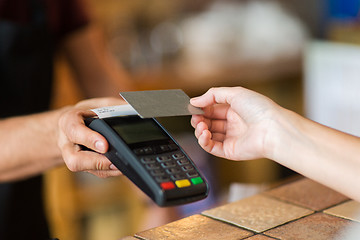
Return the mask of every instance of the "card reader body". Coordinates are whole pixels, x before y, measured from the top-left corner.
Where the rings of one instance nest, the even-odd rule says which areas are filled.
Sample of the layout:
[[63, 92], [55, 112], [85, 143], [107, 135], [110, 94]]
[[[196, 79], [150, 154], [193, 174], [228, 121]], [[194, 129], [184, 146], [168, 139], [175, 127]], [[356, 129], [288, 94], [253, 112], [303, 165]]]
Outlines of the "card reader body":
[[84, 120], [87, 126], [103, 135], [107, 140], [110, 146], [108, 152], [104, 154], [114, 165], [146, 194], [159, 206], [171, 206], [189, 203], [205, 198], [208, 194], [209, 188], [205, 179], [201, 174], [194, 163], [179, 145], [161, 125], [153, 118], [143, 119], [138, 116], [128, 116], [124, 117], [114, 117], [101, 119], [97, 118], [91, 118]]

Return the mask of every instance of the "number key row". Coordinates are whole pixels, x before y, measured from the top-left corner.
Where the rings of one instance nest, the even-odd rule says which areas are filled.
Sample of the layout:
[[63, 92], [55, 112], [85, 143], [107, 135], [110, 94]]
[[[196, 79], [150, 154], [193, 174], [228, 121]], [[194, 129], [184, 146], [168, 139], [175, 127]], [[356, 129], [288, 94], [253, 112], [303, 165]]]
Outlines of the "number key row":
[[166, 145], [154, 146], [147, 146], [139, 148], [137, 148], [133, 150], [136, 155], [148, 155], [156, 153], [163, 153], [171, 151], [177, 150], [178, 148], [176, 144], [164, 144]]
[[161, 163], [166, 162], [168, 162], [173, 160], [177, 160], [178, 164], [181, 165], [187, 164], [190, 162], [185, 158], [183, 157], [186, 157], [182, 154], [177, 153], [177, 154], [170, 155], [166, 155], [155, 157], [143, 157], [141, 158], [141, 162], [145, 164], [151, 163], [155, 163], [155, 160]]

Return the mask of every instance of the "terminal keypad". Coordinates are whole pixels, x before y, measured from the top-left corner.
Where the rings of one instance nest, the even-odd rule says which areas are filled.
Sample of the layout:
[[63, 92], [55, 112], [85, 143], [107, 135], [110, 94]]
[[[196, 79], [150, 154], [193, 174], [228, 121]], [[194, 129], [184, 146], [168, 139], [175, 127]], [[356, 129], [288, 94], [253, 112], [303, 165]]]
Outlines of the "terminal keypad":
[[139, 156], [140, 161], [154, 178], [163, 190], [170, 190], [176, 188], [183, 188], [188, 187], [192, 185], [196, 185], [204, 182], [196, 170], [194, 166], [179, 149], [177, 145], [173, 144], [165, 144], [158, 146], [146, 146], [139, 148], [133, 150], [135, 154]]

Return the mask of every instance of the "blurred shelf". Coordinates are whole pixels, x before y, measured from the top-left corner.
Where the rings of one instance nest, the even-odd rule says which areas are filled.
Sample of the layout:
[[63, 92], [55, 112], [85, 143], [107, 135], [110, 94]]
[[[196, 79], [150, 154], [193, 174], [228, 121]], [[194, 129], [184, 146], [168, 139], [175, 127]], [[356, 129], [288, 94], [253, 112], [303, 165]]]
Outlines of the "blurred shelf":
[[234, 66], [230, 66], [225, 69], [220, 69], [210, 74], [204, 74], [193, 72], [188, 72], [179, 67], [171, 66], [162, 67], [165, 70], [140, 70], [135, 73], [134, 77], [138, 90], [171, 89], [182, 89], [187, 92], [190, 96], [197, 95], [203, 93], [211, 87], [228, 86], [243, 86], [248, 87], [254, 85], [272, 82], [285, 79], [298, 79], [302, 73], [302, 59], [300, 56], [295, 58], [289, 58], [279, 59], [265, 63], [258, 63], [252, 62], [244, 63]]

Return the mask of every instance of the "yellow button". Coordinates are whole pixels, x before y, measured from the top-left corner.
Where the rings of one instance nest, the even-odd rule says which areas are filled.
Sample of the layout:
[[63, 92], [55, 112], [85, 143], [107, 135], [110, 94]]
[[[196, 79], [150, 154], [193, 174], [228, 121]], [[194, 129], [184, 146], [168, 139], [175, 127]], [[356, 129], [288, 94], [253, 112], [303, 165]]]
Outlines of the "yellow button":
[[184, 179], [182, 180], [178, 180], [175, 182], [176, 186], [180, 188], [187, 187], [191, 185], [190, 181], [188, 179]]

